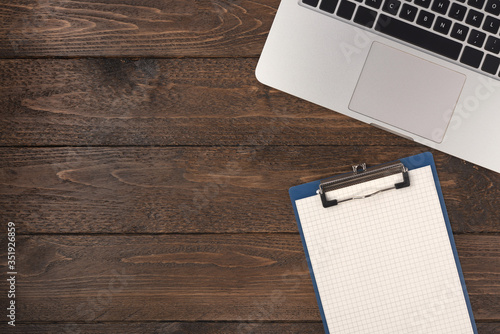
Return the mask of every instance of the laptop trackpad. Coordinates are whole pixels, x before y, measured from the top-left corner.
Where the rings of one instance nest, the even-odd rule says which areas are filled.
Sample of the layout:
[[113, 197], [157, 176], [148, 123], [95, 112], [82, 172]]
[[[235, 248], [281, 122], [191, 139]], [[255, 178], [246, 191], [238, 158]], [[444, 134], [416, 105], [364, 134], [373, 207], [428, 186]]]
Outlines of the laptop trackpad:
[[441, 142], [466, 79], [465, 75], [385, 45], [374, 42], [369, 53], [349, 106], [351, 110], [436, 142]]

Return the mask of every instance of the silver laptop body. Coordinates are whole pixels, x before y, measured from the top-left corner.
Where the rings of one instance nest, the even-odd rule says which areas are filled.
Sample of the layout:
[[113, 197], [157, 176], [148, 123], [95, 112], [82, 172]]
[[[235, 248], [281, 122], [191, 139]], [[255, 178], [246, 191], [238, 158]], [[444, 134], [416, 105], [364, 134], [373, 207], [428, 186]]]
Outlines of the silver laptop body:
[[[396, 0], [366, 0], [362, 2], [343, 0], [282, 0], [256, 70], [257, 79], [264, 84], [447, 153], [500, 173], [500, 68], [493, 74], [497, 56], [495, 42], [499, 34], [488, 33], [482, 45], [488, 44], [487, 52], [473, 44], [477, 42], [474, 27], [469, 29], [460, 49], [449, 34], [465, 32], [456, 29], [475, 13], [483, 14], [482, 27], [498, 16], [489, 12], [497, 6], [485, 0], [480, 9], [458, 1], [449, 3], [446, 13], [433, 13], [432, 8], [443, 10], [431, 1], [427, 8], [414, 4], [429, 0], [400, 1]], [[404, 38], [399, 37], [400, 32], [406, 29], [413, 31], [409, 23], [424, 31]], [[434, 22], [429, 28], [418, 26], [417, 19], [422, 24], [429, 12], [434, 14]], [[352, 18], [348, 20], [336, 15], [342, 2], [345, 17], [345, 7], [352, 11]], [[452, 10], [465, 7], [467, 11], [462, 21], [453, 17]], [[420, 45], [430, 40], [434, 43], [431, 51]], [[406, 14], [415, 15], [414, 23], [402, 18]], [[474, 58], [480, 51], [484, 54], [480, 64]], [[367, 13], [373, 16], [373, 23], [367, 22]], [[453, 42], [440, 43], [442, 36]], [[422, 40], [415, 44], [413, 40], [418, 35]], [[447, 36], [441, 29], [446, 30], [446, 23], [450, 31]], [[398, 9], [390, 8], [391, 4]]]

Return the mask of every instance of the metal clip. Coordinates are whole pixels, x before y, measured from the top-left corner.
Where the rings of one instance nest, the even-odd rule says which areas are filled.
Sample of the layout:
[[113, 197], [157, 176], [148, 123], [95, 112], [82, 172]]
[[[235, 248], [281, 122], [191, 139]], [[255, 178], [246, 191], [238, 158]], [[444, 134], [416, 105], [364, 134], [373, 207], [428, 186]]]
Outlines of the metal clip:
[[[352, 167], [354, 175], [355, 174], [358, 174], [356, 173], [366, 171], [366, 163], [363, 163], [359, 165], [353, 165]], [[360, 169], [361, 167], [361, 171]]]
[[[317, 192], [320, 196], [322, 201], [323, 207], [327, 208], [349, 200], [367, 198], [384, 191], [403, 188], [410, 185], [408, 170], [400, 161], [384, 164], [379, 166], [367, 169], [365, 163], [352, 166], [352, 174], [346, 175], [342, 175], [326, 179], [321, 182]], [[326, 199], [326, 192], [335, 190], [366, 182], [395, 174], [402, 173], [403, 181], [395, 184], [391, 187], [380, 189], [370, 194], [359, 196], [355, 196], [351, 198], [340, 200], [335, 199], [329, 200]]]

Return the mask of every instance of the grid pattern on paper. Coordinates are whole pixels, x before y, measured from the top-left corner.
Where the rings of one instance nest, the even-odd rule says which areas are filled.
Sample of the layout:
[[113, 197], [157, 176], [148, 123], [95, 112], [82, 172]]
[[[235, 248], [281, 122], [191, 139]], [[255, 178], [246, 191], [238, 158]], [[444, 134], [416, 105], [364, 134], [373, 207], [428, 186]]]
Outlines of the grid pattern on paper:
[[[368, 198], [353, 200], [328, 208], [323, 208], [319, 195], [297, 200], [296, 204], [328, 327], [331, 334], [344, 333], [429, 333], [443, 334], [473, 333], [469, 315], [430, 166], [409, 171], [411, 187], [386, 191]], [[387, 177], [367, 183], [365, 190], [369, 192], [378, 185], [385, 186]], [[363, 185], [356, 185], [356, 193], [363, 193]], [[350, 187], [344, 190], [352, 195]]]

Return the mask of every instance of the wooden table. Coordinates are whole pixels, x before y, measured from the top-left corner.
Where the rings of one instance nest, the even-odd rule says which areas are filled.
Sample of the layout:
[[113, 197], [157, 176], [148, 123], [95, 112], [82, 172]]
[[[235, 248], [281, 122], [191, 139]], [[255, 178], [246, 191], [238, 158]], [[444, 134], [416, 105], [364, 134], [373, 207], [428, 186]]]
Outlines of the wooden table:
[[[255, 80], [254, 69], [278, 6], [279, 0], [162, 0], [71, 1], [67, 0], [0, 0], [0, 169], [2, 320], [0, 332], [38, 333], [319, 333], [323, 329], [287, 191], [288, 187], [345, 171], [353, 163], [366, 162], [369, 166], [428, 150], [424, 147], [265, 86]], [[499, 174], [433, 150], [479, 333], [500, 333], [500, 235]], [[16, 223], [16, 328], [6, 326], [7, 222]]]

